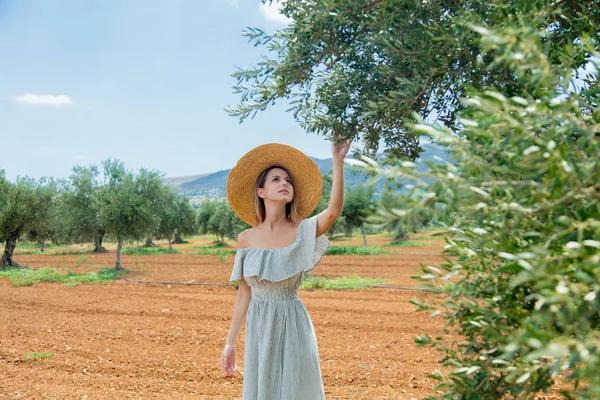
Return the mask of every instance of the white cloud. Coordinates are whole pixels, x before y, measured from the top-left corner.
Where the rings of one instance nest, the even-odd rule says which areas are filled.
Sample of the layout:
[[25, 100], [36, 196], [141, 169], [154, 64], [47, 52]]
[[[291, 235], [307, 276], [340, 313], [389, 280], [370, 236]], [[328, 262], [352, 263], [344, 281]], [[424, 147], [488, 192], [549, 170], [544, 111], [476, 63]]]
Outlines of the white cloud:
[[273, 2], [268, 2], [264, 3], [260, 6], [260, 10], [264, 17], [267, 21], [280, 23], [287, 24], [291, 22], [291, 20], [285, 16], [280, 13], [281, 1], [274, 0]]
[[19, 104], [27, 105], [31, 105], [50, 106], [59, 107], [68, 106], [73, 104], [73, 102], [69, 96], [63, 95], [50, 95], [28, 94], [24, 94], [26, 95], [17, 96], [12, 99]]

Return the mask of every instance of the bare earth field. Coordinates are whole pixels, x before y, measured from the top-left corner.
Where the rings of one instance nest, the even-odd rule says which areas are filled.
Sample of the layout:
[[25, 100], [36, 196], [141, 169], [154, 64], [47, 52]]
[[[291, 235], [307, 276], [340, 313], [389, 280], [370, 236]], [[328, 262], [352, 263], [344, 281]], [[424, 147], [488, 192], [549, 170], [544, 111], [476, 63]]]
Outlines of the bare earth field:
[[[9, 279], [0, 280], [0, 398], [15, 399], [240, 399], [242, 377], [223, 378], [219, 360], [229, 325], [236, 289], [228, 286], [200, 286], [169, 284], [142, 284], [121, 280], [108, 284], [82, 284], [78, 286], [65, 286], [60, 283], [39, 283], [29, 287], [13, 287]], [[404, 399], [419, 398], [433, 393], [434, 382], [426, 376], [439, 366], [437, 353], [430, 349], [416, 349], [412, 338], [423, 331], [434, 334], [442, 328], [442, 318], [430, 319], [426, 313], [415, 313], [409, 299], [426, 294], [408, 290], [372, 289], [331, 291], [321, 290], [300, 290], [300, 296], [310, 313], [317, 335], [327, 399]], [[194, 255], [195, 246], [209, 244], [208, 240], [196, 239], [188, 244], [176, 246], [179, 254], [123, 256], [124, 267], [131, 271], [126, 278], [151, 282], [175, 282], [227, 284], [234, 257]], [[420, 237], [420, 247], [388, 247], [393, 254], [366, 256], [326, 256], [313, 274], [334, 277], [357, 273], [360, 277], [386, 278], [386, 285], [411, 287], [416, 285], [411, 278], [420, 262], [439, 266], [443, 241]], [[15, 255], [16, 262], [34, 268], [49, 266], [62, 270], [83, 273], [114, 265], [115, 254], [111, 253], [99, 255]], [[25, 360], [24, 355], [34, 352], [54, 352], [50, 359]], [[238, 367], [243, 370], [243, 329], [238, 342]], [[369, 245], [384, 246], [389, 238], [371, 237]], [[362, 244], [362, 238], [354, 238], [334, 244]]]

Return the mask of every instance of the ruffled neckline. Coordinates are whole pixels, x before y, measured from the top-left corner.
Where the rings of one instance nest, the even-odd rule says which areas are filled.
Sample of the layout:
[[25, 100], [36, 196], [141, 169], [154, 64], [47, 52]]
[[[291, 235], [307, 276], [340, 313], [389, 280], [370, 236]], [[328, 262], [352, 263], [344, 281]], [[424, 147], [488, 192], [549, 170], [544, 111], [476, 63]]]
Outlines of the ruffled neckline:
[[301, 235], [302, 226], [305, 220], [301, 220], [294, 241], [290, 244], [284, 247], [274, 248], [262, 248], [250, 247], [238, 248], [237, 251], [269, 251], [286, 250], [292, 247], [298, 242]]
[[326, 236], [322, 235], [316, 238], [317, 217], [316, 215], [308, 219], [301, 221], [295, 240], [290, 245], [280, 248], [255, 248], [251, 247], [241, 248], [236, 252], [234, 266], [230, 280], [235, 281], [247, 277], [255, 277], [259, 280], [278, 282], [300, 273], [309, 271], [316, 266], [327, 249], [329, 242]]

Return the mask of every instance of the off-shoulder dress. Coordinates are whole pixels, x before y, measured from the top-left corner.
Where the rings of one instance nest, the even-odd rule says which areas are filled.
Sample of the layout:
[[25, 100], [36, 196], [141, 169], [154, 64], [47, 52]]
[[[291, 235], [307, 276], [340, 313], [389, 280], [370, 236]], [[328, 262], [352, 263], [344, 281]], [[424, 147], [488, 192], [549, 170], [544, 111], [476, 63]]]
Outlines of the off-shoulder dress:
[[319, 262], [330, 244], [325, 236], [316, 237], [317, 216], [301, 221], [295, 241], [287, 247], [274, 249], [256, 248], [241, 248], [237, 250], [230, 281], [238, 281], [243, 278], [250, 287], [252, 295], [247, 314], [244, 359], [243, 400], [316, 400], [325, 399], [316, 336], [310, 317], [303, 303], [297, 296], [298, 288], [302, 284], [305, 272], [312, 270]]

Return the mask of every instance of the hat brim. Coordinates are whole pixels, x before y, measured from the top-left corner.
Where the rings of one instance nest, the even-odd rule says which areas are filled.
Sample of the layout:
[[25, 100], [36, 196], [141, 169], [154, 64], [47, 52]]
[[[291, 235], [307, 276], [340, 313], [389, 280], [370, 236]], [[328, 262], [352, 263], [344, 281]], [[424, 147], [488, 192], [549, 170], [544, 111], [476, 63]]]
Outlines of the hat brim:
[[307, 218], [316, 208], [321, 198], [322, 192], [322, 177], [318, 166], [307, 155], [293, 147], [277, 143], [269, 143], [254, 148], [243, 156], [229, 174], [227, 185], [227, 196], [231, 207], [240, 219], [252, 226], [256, 226], [255, 186], [256, 180], [262, 171], [272, 166], [280, 166], [286, 169], [292, 177], [294, 185], [294, 194], [298, 216], [303, 219]]

